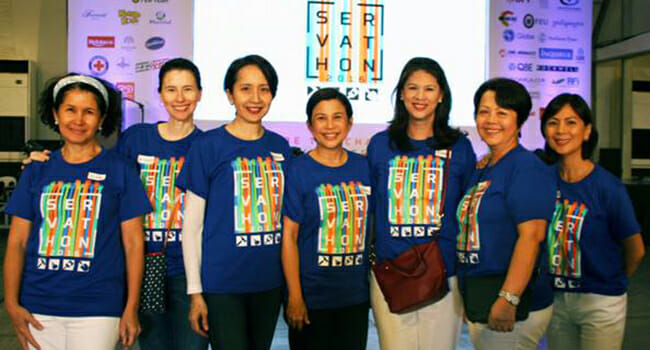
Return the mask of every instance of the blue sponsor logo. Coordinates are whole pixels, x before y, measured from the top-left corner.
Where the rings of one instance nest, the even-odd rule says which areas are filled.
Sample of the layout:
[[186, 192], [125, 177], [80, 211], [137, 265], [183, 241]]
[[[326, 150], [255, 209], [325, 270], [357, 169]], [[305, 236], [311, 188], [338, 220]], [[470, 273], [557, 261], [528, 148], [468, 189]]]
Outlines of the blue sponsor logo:
[[579, 4], [580, 0], [560, 0], [560, 3], [566, 6], [574, 6]]
[[514, 39], [515, 35], [514, 31], [510, 29], [506, 29], [503, 33], [503, 39], [508, 42], [512, 42]]
[[108, 71], [109, 65], [109, 63], [107, 59], [103, 56], [102, 56], [96, 55], [98, 56], [93, 56], [89, 61], [88, 67], [91, 74], [96, 76], [100, 76], [104, 74]]
[[165, 45], [165, 40], [161, 37], [150, 37], [145, 43], [145, 47], [150, 50], [157, 50], [161, 48]]
[[540, 47], [539, 50], [539, 58], [544, 59], [567, 60], [573, 60], [573, 49], [552, 48], [548, 48]]

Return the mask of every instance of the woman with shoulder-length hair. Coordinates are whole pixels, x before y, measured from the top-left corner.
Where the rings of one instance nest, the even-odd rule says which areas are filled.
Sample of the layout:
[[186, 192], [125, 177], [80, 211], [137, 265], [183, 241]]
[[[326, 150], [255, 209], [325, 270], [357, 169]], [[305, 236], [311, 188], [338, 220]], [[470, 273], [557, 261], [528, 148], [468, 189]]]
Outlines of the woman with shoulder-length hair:
[[462, 306], [455, 276], [455, 241], [458, 228], [454, 212], [468, 182], [476, 161], [474, 152], [468, 140], [460, 131], [449, 126], [449, 113], [451, 108], [452, 96], [444, 71], [436, 61], [423, 57], [416, 57], [408, 61], [402, 71], [394, 91], [395, 101], [394, 116], [388, 129], [373, 136], [368, 147], [368, 154], [373, 192], [375, 196], [375, 249], [377, 264], [397, 258], [417, 245], [426, 244], [437, 238], [442, 255], [450, 292], [440, 300], [431, 300], [401, 313], [391, 312], [381, 288], [373, 273], [370, 289], [371, 301], [382, 349], [455, 349], [459, 337], [462, 314]]
[[476, 349], [536, 349], [552, 315], [552, 298], [549, 280], [542, 277], [535, 279], [539, 265], [538, 255], [544, 239], [548, 220], [552, 217], [555, 183], [547, 166], [531, 152], [519, 145], [519, 133], [530, 112], [532, 105], [530, 96], [524, 86], [517, 82], [506, 78], [496, 78], [484, 82], [477, 90], [474, 97], [475, 115], [477, 130], [481, 138], [489, 147], [489, 152], [479, 164], [472, 177], [470, 186], [458, 207], [457, 215], [460, 227], [457, 244], [459, 267], [459, 278], [471, 339]]
[[26, 167], [6, 209], [6, 213], [13, 215], [4, 266], [5, 305], [22, 348], [51, 349], [113, 349], [120, 338], [124, 346], [132, 345], [140, 331], [138, 319], [138, 304], [143, 268], [143, 246], [142, 215], [151, 210], [134, 165], [114, 151], [102, 149], [95, 135], [109, 136], [119, 127], [121, 118], [120, 94], [107, 82], [88, 76], [71, 74], [49, 82], [39, 101], [39, 111], [42, 121], [60, 134], [64, 142], [62, 148], [52, 153], [49, 162], [36, 162]]
[[271, 344], [281, 304], [283, 279], [281, 262], [282, 204], [284, 189], [284, 170], [291, 155], [288, 142], [281, 136], [263, 127], [262, 120], [269, 110], [278, 87], [278, 78], [274, 68], [265, 58], [257, 55], [250, 55], [233, 60], [224, 77], [224, 87], [228, 100], [234, 106], [235, 118], [222, 127], [206, 132], [192, 144], [187, 156], [187, 161], [177, 180], [177, 186], [187, 191], [183, 231], [183, 253], [189, 294], [191, 295], [190, 320], [196, 333], [208, 336], [213, 349], [268, 349]]
[[548, 231], [547, 243], [549, 267], [555, 292], [554, 312], [548, 330], [548, 349], [619, 349], [622, 345], [625, 325], [628, 277], [634, 273], [645, 253], [639, 225], [635, 218], [633, 208], [625, 187], [620, 181], [590, 159], [599, 138], [588, 105], [578, 94], [561, 94], [551, 100], [542, 115], [542, 133], [546, 140], [545, 151], [558, 164], [553, 167], [558, 185], [558, 195], [555, 213]]

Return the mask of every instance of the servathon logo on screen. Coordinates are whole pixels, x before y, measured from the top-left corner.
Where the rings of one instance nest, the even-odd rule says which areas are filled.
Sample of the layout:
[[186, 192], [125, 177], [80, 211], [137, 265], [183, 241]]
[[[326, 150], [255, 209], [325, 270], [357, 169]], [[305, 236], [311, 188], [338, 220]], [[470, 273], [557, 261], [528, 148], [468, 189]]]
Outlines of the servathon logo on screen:
[[306, 61], [306, 82], [311, 83], [318, 83], [367, 85], [383, 81], [383, 67], [384, 1], [346, 0], [330, 0], [328, 1], [307, 1]]

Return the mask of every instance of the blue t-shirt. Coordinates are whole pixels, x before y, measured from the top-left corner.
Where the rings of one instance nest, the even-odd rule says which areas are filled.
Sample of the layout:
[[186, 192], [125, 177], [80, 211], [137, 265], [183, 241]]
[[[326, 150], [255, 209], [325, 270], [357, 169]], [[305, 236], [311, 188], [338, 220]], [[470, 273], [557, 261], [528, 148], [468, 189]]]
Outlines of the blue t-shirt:
[[206, 200], [206, 205], [203, 229], [201, 273], [203, 291], [209, 293], [244, 293], [268, 290], [282, 285], [283, 279], [280, 256], [281, 240], [281, 212], [284, 189], [284, 169], [290, 156], [289, 142], [276, 133], [266, 130], [260, 139], [251, 141], [242, 140], [233, 136], [223, 126], [204, 133], [192, 144], [184, 167], [177, 180], [177, 187], [190, 191]]
[[175, 186], [176, 178], [180, 172], [185, 162], [186, 155], [192, 143], [202, 132], [197, 128], [187, 136], [182, 139], [174, 141], [168, 141], [162, 138], [158, 131], [158, 124], [138, 124], [132, 126], [122, 134], [116, 147], [117, 151], [138, 164], [140, 172], [140, 178], [153, 208], [152, 212], [146, 215], [143, 222], [147, 252], [158, 252], [162, 250], [165, 234], [167, 238], [166, 258], [167, 262], [167, 276], [178, 276], [184, 274], [184, 268], [181, 243], [183, 239], [181, 235], [183, 218], [185, 193]]
[[548, 250], [549, 271], [553, 276], [553, 285], [556, 291], [591, 293], [616, 296], [625, 293], [628, 283], [624, 268], [623, 248], [622, 241], [627, 238], [642, 231], [634, 215], [633, 207], [625, 187], [620, 181], [597, 164], [588, 176], [576, 183], [567, 183], [560, 178], [558, 168], [554, 167], [561, 197], [556, 203], [556, 210], [550, 225], [547, 238]]
[[368, 164], [366, 158], [348, 150], [348, 159], [345, 164], [338, 167], [328, 167], [317, 162], [310, 156], [306, 154], [292, 161], [287, 173], [287, 180], [284, 207], [284, 214], [299, 224], [298, 245], [300, 261], [300, 279], [305, 303], [309, 309], [337, 308], [367, 302], [368, 296], [367, 220], [371, 208], [370, 197], [371, 193]]
[[48, 162], [34, 162], [24, 170], [5, 211], [9, 214], [31, 221], [31, 230], [26, 247], [24, 268], [20, 290], [20, 304], [32, 313], [59, 316], [121, 316], [125, 303], [125, 262], [120, 223], [149, 212], [151, 208], [138, 177], [137, 169], [134, 164], [112, 150], [105, 150], [88, 162], [77, 164], [66, 163], [59, 150], [53, 152]]
[[[457, 253], [460, 275], [479, 276], [507, 273], [518, 236], [517, 225], [530, 220], [539, 219], [549, 220], [553, 215], [556, 185], [550, 169], [536, 156], [519, 145], [494, 164], [474, 171], [470, 187], [458, 206], [457, 215], [459, 226], [457, 245]], [[552, 289], [545, 275], [541, 274], [533, 289], [533, 311], [552, 304]], [[543, 254], [543, 245], [540, 245], [540, 254]]]
[[[447, 150], [433, 150], [427, 145], [427, 141], [410, 140], [415, 150], [405, 153], [401, 152], [396, 148], [391, 147], [387, 130], [373, 136], [368, 147], [368, 155], [371, 171], [371, 181], [376, 201], [375, 209], [376, 255], [379, 262], [385, 259], [393, 259], [412, 246], [428, 242], [432, 239], [437, 228], [442, 225], [438, 241], [446, 268], [448, 277], [455, 275], [455, 245], [458, 227], [454, 213], [468, 183], [476, 162], [476, 157], [470, 143], [465, 136], [460, 136], [450, 151], [451, 162], [446, 172], [448, 157]], [[444, 176], [448, 176], [442, 219], [440, 213], [444, 183]]]

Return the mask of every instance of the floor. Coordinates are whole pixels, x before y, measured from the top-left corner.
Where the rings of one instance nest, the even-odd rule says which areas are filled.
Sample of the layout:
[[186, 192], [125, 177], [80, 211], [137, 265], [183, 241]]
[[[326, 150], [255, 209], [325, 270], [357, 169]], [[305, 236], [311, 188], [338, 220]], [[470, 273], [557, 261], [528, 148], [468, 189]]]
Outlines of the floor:
[[[623, 349], [627, 350], [646, 349], [650, 348], [650, 258], [646, 258], [642, 263], [639, 270], [631, 280], [628, 296], [628, 311], [626, 325], [626, 331]], [[0, 350], [8, 350], [21, 349], [14, 335], [13, 330], [4, 307], [3, 288], [3, 282], [0, 278]], [[279, 319], [273, 343], [272, 350], [288, 349], [288, 342], [287, 337], [288, 329], [285, 322]], [[378, 340], [371, 313], [369, 329], [368, 349], [379, 349]], [[458, 350], [469, 350], [473, 348], [469, 339], [466, 327], [463, 328]], [[6, 246], [6, 230], [1, 230], [0, 235], [0, 256], [3, 262]], [[544, 341], [538, 349], [546, 349]]]

